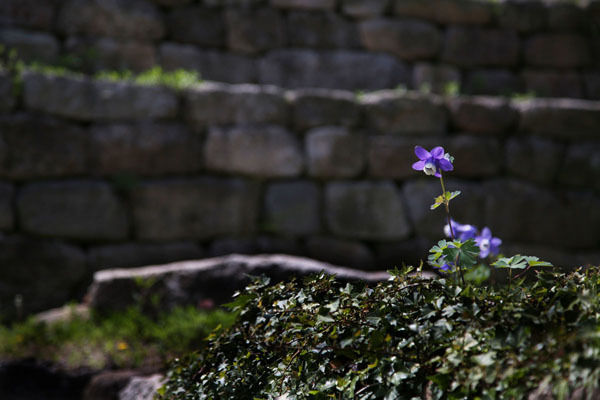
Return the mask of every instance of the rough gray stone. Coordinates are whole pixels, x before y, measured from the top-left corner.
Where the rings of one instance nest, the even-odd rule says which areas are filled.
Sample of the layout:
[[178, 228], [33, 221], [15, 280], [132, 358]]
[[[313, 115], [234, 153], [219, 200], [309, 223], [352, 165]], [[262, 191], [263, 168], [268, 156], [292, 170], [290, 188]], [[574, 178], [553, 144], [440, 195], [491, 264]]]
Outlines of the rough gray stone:
[[410, 78], [407, 67], [391, 55], [347, 50], [317, 51], [293, 49], [272, 51], [259, 61], [259, 82], [278, 85], [289, 88], [314, 87], [350, 90], [375, 90], [385, 88], [394, 87], [400, 84], [407, 84]]
[[363, 46], [370, 51], [379, 52], [388, 52], [404, 60], [416, 60], [432, 58], [437, 54], [441, 41], [441, 36], [437, 28], [432, 24], [416, 20], [406, 19], [404, 20], [380, 18], [382, 19], [371, 19], [360, 23], [360, 33]]
[[116, 371], [109, 371], [101, 372], [92, 378], [85, 389], [81, 400], [97, 400], [116, 399], [120, 390], [121, 390], [136, 376], [136, 372], [131, 370], [120, 370]]
[[347, 15], [356, 18], [372, 18], [377, 17], [385, 13], [389, 6], [391, 0], [342, 0], [342, 12]]
[[224, 238], [215, 240], [209, 245], [208, 254], [211, 257], [225, 256], [226, 255], [233, 254], [252, 255], [260, 253], [257, 245], [254, 239], [249, 237], [243, 237], [239, 238]]
[[519, 130], [522, 132], [561, 139], [588, 138], [596, 138], [600, 124], [600, 103], [591, 101], [571, 99], [533, 99], [515, 102], [515, 106], [520, 110], [520, 119]]
[[470, 178], [490, 176], [498, 175], [502, 167], [503, 158], [502, 149], [499, 140], [474, 136], [461, 135], [453, 138], [448, 142], [446, 150], [455, 158], [453, 175], [461, 177]]
[[4, 155], [4, 160], [0, 169], [8, 178], [19, 180], [32, 179], [36, 178], [81, 175], [87, 172], [87, 162], [89, 142], [88, 132], [78, 126], [54, 119], [27, 114], [17, 114], [9, 116], [0, 117], [0, 131], [5, 146]]
[[231, 128], [212, 127], [209, 131], [204, 150], [205, 165], [209, 169], [222, 172], [246, 174], [261, 177], [291, 177], [298, 176], [302, 171], [304, 162], [300, 143], [294, 134], [279, 126], [240, 126]]
[[476, 134], [489, 135], [500, 135], [505, 133], [515, 125], [517, 117], [517, 112], [506, 99], [496, 97], [482, 96], [461, 96], [448, 99], [447, 104], [450, 111], [452, 124], [456, 129]]
[[256, 237], [257, 248], [261, 254], [277, 254], [300, 255], [304, 253], [303, 247], [297, 239], [289, 237], [269, 236], [263, 236], [265, 235]]
[[143, 0], [69, 0], [61, 8], [58, 18], [57, 26], [60, 31], [67, 35], [81, 34], [89, 36], [128, 38], [153, 40], [162, 38], [165, 31], [161, 15], [156, 6]]
[[281, 47], [285, 41], [285, 30], [283, 19], [279, 11], [271, 8], [251, 9], [235, 9], [233, 8], [226, 11], [227, 31], [227, 41], [228, 47], [234, 51], [246, 54], [257, 54], [272, 49]]
[[119, 240], [125, 239], [128, 235], [129, 223], [125, 207], [107, 183], [88, 181], [64, 181], [62, 182], [48, 182], [32, 183], [25, 186], [17, 193], [17, 209], [22, 231], [36, 235], [66, 238], [84, 241]]
[[307, 169], [310, 176], [321, 178], [350, 178], [359, 175], [363, 170], [365, 163], [365, 149], [366, 138], [364, 135], [351, 133], [348, 129], [341, 127], [326, 126], [326, 127], [315, 128], [307, 132], [305, 139], [305, 145], [307, 161]]
[[447, 29], [442, 59], [445, 62], [464, 67], [491, 66], [513, 66], [518, 63], [520, 47], [519, 38], [516, 32], [510, 30], [490, 29], [470, 28], [453, 26]]
[[32, 110], [44, 112], [58, 116], [87, 121], [92, 120], [151, 119], [174, 117], [177, 112], [178, 102], [176, 94], [171, 90], [165, 87], [136, 85], [125, 82], [96, 81], [88, 78], [66, 77], [43, 75], [38, 73], [26, 72], [24, 76], [24, 100], [25, 106]]
[[[525, 139], [512, 138], [507, 141], [505, 154], [507, 172], [515, 176], [527, 179], [540, 184], [551, 184], [560, 168], [564, 151], [561, 145], [553, 141], [535, 137], [523, 138]], [[567, 166], [563, 166], [560, 170], [564, 170]]]
[[292, 182], [271, 183], [267, 188], [265, 196], [265, 213], [264, 230], [285, 235], [304, 235], [317, 233], [320, 229], [320, 191], [315, 183], [307, 181], [296, 181]]
[[597, 142], [589, 143], [573, 143], [567, 149], [564, 161], [560, 169], [558, 177], [558, 181], [562, 184], [569, 186], [592, 188], [596, 190], [600, 190], [600, 144]]
[[85, 255], [79, 248], [55, 241], [34, 239], [15, 236], [0, 237], [0, 263], [2, 267], [0, 271], [0, 309], [4, 318], [14, 318], [16, 314], [14, 306], [15, 295], [21, 295], [23, 302], [23, 315], [63, 305], [69, 299], [69, 295], [75, 286], [79, 284], [86, 272]]
[[270, 3], [274, 7], [290, 9], [320, 10], [333, 10], [335, 7], [335, 0], [271, 0]]
[[586, 97], [591, 99], [600, 100], [600, 73], [589, 72], [584, 75], [584, 80]]
[[328, 227], [332, 233], [341, 237], [384, 241], [402, 239], [408, 237], [412, 230], [404, 210], [404, 202], [399, 191], [393, 183], [389, 182], [335, 182], [327, 185], [325, 195], [325, 217]]
[[585, 27], [587, 20], [586, 13], [584, 9], [578, 5], [566, 2], [552, 2], [547, 4], [548, 10], [548, 16], [547, 25], [550, 30], [571, 31], [576, 31]]
[[511, 71], [500, 69], [476, 69], [468, 73], [465, 80], [464, 92], [468, 94], [479, 95], [493, 95], [510, 96], [523, 90], [518, 77]]
[[546, 34], [539, 34], [532, 37], [525, 42], [524, 55], [526, 63], [532, 66], [564, 68], [575, 68], [589, 65], [591, 60], [590, 57], [590, 47], [585, 37], [577, 34], [561, 33], [550, 33]]
[[327, 48], [355, 48], [359, 47], [359, 37], [356, 25], [333, 13], [312, 12], [304, 11], [294, 11], [289, 13], [286, 22], [286, 28], [289, 46], [294, 47]]
[[498, 22], [501, 27], [508, 29], [515, 30], [519, 32], [528, 33], [543, 30], [546, 24], [548, 10], [545, 4], [541, 2], [533, 0], [509, 0], [502, 3], [499, 8]]
[[346, 240], [328, 237], [310, 237], [306, 243], [307, 251], [310, 257], [320, 260], [332, 263], [336, 265], [343, 265], [350, 268], [355, 268], [365, 270], [373, 269], [375, 266], [375, 260], [372, 251], [364, 244], [358, 241]]
[[417, 161], [414, 151], [415, 145], [420, 145], [426, 148], [431, 148], [440, 144], [438, 139], [419, 139], [417, 143], [413, 138], [409, 138], [381, 135], [369, 137], [368, 157], [369, 175], [376, 178], [403, 179], [415, 176], [419, 173], [411, 168], [412, 164]]
[[13, 208], [14, 187], [8, 183], [0, 182], [0, 231], [9, 231], [13, 229], [14, 223], [15, 218]]
[[190, 43], [202, 46], [211, 46], [215, 47], [224, 46], [226, 37], [225, 21], [220, 11], [200, 6], [190, 6], [177, 8], [170, 12], [166, 20], [170, 39], [183, 43]]
[[583, 98], [583, 86], [581, 76], [576, 72], [563, 72], [531, 70], [525, 70], [522, 74], [526, 92], [535, 94], [538, 97], [558, 97], [579, 98]]
[[202, 139], [200, 135], [191, 132], [180, 124], [143, 122], [135, 124], [122, 124], [96, 125], [91, 128], [90, 133], [91, 146], [94, 150], [90, 155], [90, 171], [95, 174], [106, 175], [128, 173], [143, 175], [157, 175], [198, 172], [202, 167]]
[[469, 25], [484, 25], [490, 22], [494, 13], [494, 6], [491, 2], [483, 0], [431, 0], [427, 1], [415, 0], [394, 0], [394, 14], [403, 17], [412, 17], [435, 21], [444, 24]]
[[246, 124], [261, 123], [275, 123], [286, 124], [288, 117], [288, 106], [282, 92], [275, 88], [266, 86], [246, 85], [204, 84], [196, 88], [188, 90], [184, 93], [184, 111], [186, 118], [196, 126], [202, 129], [208, 125]]
[[360, 110], [355, 96], [351, 92], [327, 89], [300, 89], [293, 92], [290, 97], [293, 108], [292, 115], [294, 128], [302, 131], [319, 126], [328, 125], [334, 125], [352, 127], [358, 123], [360, 116]]
[[168, 7], [176, 7], [188, 4], [189, 3], [193, 1], [191, 0], [150, 0], [153, 2], [158, 5]]
[[13, 80], [8, 74], [4, 72], [0, 72], [0, 113], [8, 112], [12, 110], [16, 104], [16, 98], [14, 92]]
[[437, 94], [446, 94], [450, 85], [457, 85], [460, 87], [461, 78], [460, 71], [456, 68], [450, 65], [422, 63], [415, 63], [413, 70], [413, 87], [419, 91], [436, 93]]
[[53, 28], [55, 15], [57, 10], [57, 1], [53, 0], [3, 0], [0, 4], [0, 25], [5, 26], [15, 26], [30, 29], [44, 30], [48, 31]]
[[92, 247], [88, 250], [87, 261], [88, 269], [95, 271], [103, 269], [116, 268], [128, 268], [159, 264], [190, 259], [199, 259], [203, 257], [204, 253], [201, 247], [192, 242], [172, 242], [168, 243], [130, 243], [96, 246]]
[[160, 387], [164, 384], [165, 379], [161, 374], [157, 374], [147, 377], [133, 377], [129, 382], [118, 394], [118, 400], [151, 400], [155, 398], [155, 395]]
[[259, 191], [256, 184], [238, 179], [199, 178], [195, 179], [166, 180], [144, 183], [132, 189], [133, 216], [136, 234], [139, 239], [153, 240], [207, 239], [218, 235], [251, 233], [256, 230]]
[[391, 90], [387, 90], [366, 95], [363, 100], [367, 126], [378, 133], [408, 135], [439, 135], [446, 132], [446, 113], [441, 101], [437, 97], [425, 96], [415, 93], [402, 94]]
[[149, 295], [159, 294], [167, 307], [182, 304], [197, 304], [211, 298], [216, 304], [231, 301], [231, 295], [237, 290], [242, 290], [249, 281], [248, 276], [268, 275], [274, 281], [281, 281], [294, 276], [299, 277], [322, 272], [335, 275], [340, 281], [360, 281], [376, 282], [388, 279], [390, 275], [385, 272], [364, 272], [346, 268], [336, 267], [326, 263], [298, 257], [279, 255], [269, 255], [249, 256], [231, 255], [231, 256], [195, 261], [189, 261], [136, 269], [99, 271], [95, 275], [87, 297], [91, 306], [100, 310], [119, 310], [133, 304], [140, 289], [135, 284], [141, 279], [152, 279], [157, 282], [150, 290]]
[[0, 30], [0, 44], [7, 48], [16, 50], [19, 59], [28, 62], [36, 61], [46, 63], [53, 63], [57, 61], [59, 50], [59, 43], [55, 37], [45, 33], [33, 32], [28, 32], [14, 29], [8, 30]]
[[192, 45], [182, 45], [174, 43], [162, 43], [159, 48], [160, 56], [159, 56], [162, 67], [168, 70], [185, 69], [198, 71], [202, 79], [230, 83], [243, 83], [256, 82], [258, 75], [257, 65], [254, 59], [246, 56], [219, 51], [202, 50]]
[[157, 60], [155, 48], [153, 44], [149, 42], [143, 42], [132, 40], [120, 40], [112, 38], [102, 38], [98, 39], [78, 37], [71, 37], [66, 40], [65, 46], [66, 52], [78, 58], [77, 62], [93, 71], [112, 70], [132, 70], [136, 72], [146, 71], [155, 65]]

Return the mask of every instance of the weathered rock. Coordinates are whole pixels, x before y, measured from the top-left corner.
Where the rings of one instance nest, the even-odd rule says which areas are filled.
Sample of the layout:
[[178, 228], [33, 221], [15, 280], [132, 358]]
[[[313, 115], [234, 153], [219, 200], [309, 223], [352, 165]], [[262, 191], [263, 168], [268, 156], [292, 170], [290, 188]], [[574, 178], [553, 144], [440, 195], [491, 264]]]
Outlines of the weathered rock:
[[596, 138], [600, 124], [600, 103], [582, 100], [568, 99], [532, 99], [530, 100], [515, 102], [515, 106], [520, 110], [520, 119], [519, 130], [526, 133], [562, 139], [587, 138]]
[[351, 127], [357, 124], [360, 118], [360, 110], [355, 97], [352, 93], [344, 91], [325, 89], [316, 89], [300, 89], [293, 92], [290, 97], [293, 109], [292, 112], [293, 123], [295, 128], [302, 131], [319, 126], [328, 125], [334, 125]]
[[0, 113], [8, 112], [12, 110], [16, 103], [16, 97], [14, 91], [14, 87], [13, 82], [11, 78], [8, 74], [4, 72], [0, 72]]
[[494, 95], [509, 96], [522, 91], [522, 86], [517, 76], [511, 71], [500, 69], [481, 69], [477, 70], [473, 70], [467, 74], [464, 87], [464, 92], [468, 94], [479, 95]]
[[376, 178], [403, 179], [415, 176], [419, 173], [411, 168], [412, 164], [416, 161], [414, 150], [416, 144], [426, 148], [431, 148], [440, 144], [439, 139], [428, 138], [416, 140], [412, 138], [408, 138], [382, 135], [369, 137], [368, 158], [368, 163], [369, 175]]
[[195, 243], [191, 242], [172, 242], [168, 243], [129, 243], [97, 246], [91, 247], [88, 251], [87, 259], [88, 269], [94, 271], [102, 269], [117, 268], [128, 268], [159, 264], [189, 259], [201, 259], [204, 255], [202, 248]]
[[488, 1], [474, 0], [430, 0], [426, 2], [418, 0], [394, 0], [394, 14], [403, 17], [412, 17], [435, 21], [443, 24], [472, 25], [484, 25], [491, 21], [494, 11], [494, 5]]
[[177, 97], [173, 91], [165, 87], [136, 85], [125, 82], [94, 81], [88, 78], [64, 77], [28, 72], [24, 74], [24, 100], [25, 106], [32, 110], [40, 111], [59, 116], [80, 120], [107, 120], [168, 118], [176, 116], [178, 104]]
[[192, 45], [181, 45], [174, 43], [162, 43], [159, 49], [160, 55], [159, 57], [162, 67], [168, 70], [185, 69], [198, 71], [202, 79], [232, 83], [243, 83], [256, 82], [258, 74], [257, 67], [255, 60], [247, 56], [218, 51], [202, 50]]
[[8, 183], [0, 182], [0, 231], [10, 231], [13, 227], [15, 218], [13, 208], [14, 187]]
[[57, 9], [57, 1], [53, 0], [3, 0], [0, 4], [0, 25], [7, 26], [15, 26], [29, 29], [52, 30]]
[[167, 7], [175, 7], [185, 5], [193, 1], [191, 0], [152, 0], [155, 4]]
[[270, 4], [275, 7], [282, 8], [290, 9], [323, 10], [333, 10], [335, 7], [335, 0], [270, 0]]
[[508, 30], [490, 29], [470, 28], [453, 26], [449, 28], [446, 33], [444, 48], [442, 55], [442, 60], [448, 63], [465, 67], [488, 66], [513, 66], [518, 63], [520, 47], [518, 35], [514, 31]]
[[65, 304], [65, 305], [47, 310], [37, 313], [32, 317], [36, 322], [50, 324], [61, 322], [67, 322], [78, 318], [86, 320], [90, 318], [90, 308], [84, 304]]
[[382, 19], [371, 19], [360, 23], [360, 30], [361, 40], [364, 47], [371, 51], [379, 52], [378, 51], [390, 53], [404, 60], [416, 60], [432, 58], [437, 54], [441, 41], [441, 36], [437, 28], [433, 25], [429, 23], [411, 19], [401, 20], [380, 18]]
[[[506, 168], [509, 173], [515, 176], [523, 178], [542, 184], [551, 184], [554, 180], [563, 160], [563, 155], [564, 151], [561, 145], [553, 141], [535, 137], [523, 138], [525, 139], [512, 138], [507, 141], [505, 154], [506, 158]], [[564, 170], [567, 166], [564, 166], [560, 169]]]
[[22, 314], [26, 315], [33, 312], [44, 310], [64, 304], [75, 286], [79, 284], [86, 272], [85, 255], [79, 248], [55, 241], [33, 239], [15, 236], [0, 237], [0, 262], [3, 267], [0, 270], [0, 308], [3, 318], [14, 318], [17, 314], [14, 304], [15, 296], [20, 295], [22, 299]]
[[302, 171], [304, 162], [301, 147], [299, 141], [294, 134], [279, 126], [241, 126], [230, 128], [211, 127], [209, 131], [204, 150], [205, 166], [211, 170], [229, 173], [238, 173], [261, 177], [291, 177], [298, 176]]
[[374, 272], [370, 273], [338, 267], [304, 258], [280, 255], [243, 256], [232, 255], [224, 257], [175, 263], [165, 265], [123, 270], [107, 270], [97, 272], [87, 297], [91, 306], [100, 310], [115, 310], [122, 309], [133, 303], [136, 295], [141, 290], [135, 283], [141, 279], [151, 279], [156, 282], [148, 291], [150, 295], [158, 294], [165, 305], [170, 306], [181, 304], [197, 304], [209, 298], [217, 303], [228, 302], [235, 291], [243, 289], [249, 281], [248, 276], [267, 275], [277, 282], [294, 276], [299, 277], [322, 272], [336, 275], [338, 279], [346, 281], [360, 280], [374, 282], [387, 279], [389, 275], [384, 272]]
[[99, 373], [93, 377], [85, 389], [82, 400], [98, 400], [117, 399], [120, 391], [127, 386], [134, 377], [136, 377], [136, 372], [131, 370], [120, 370], [116, 371], [108, 371]]
[[291, 47], [334, 48], [354, 48], [359, 47], [359, 37], [356, 25], [333, 13], [322, 13], [303, 11], [294, 11], [289, 13], [286, 22], [286, 28], [288, 42]]
[[392, 87], [402, 84], [407, 84], [410, 78], [407, 67], [391, 55], [347, 50], [319, 51], [290, 49], [272, 51], [259, 61], [259, 82], [291, 88], [312, 87], [329, 88], [349, 90], [373, 90]]
[[584, 75], [584, 81], [586, 97], [591, 99], [600, 100], [600, 73], [591, 72]]
[[318, 187], [315, 183], [307, 181], [295, 181], [291, 182], [272, 183], [267, 188], [265, 196], [265, 219], [263, 223], [263, 229], [272, 232], [285, 235], [304, 235], [317, 233], [320, 229], [320, 191]]
[[91, 36], [102, 36], [153, 40], [162, 38], [165, 31], [161, 15], [154, 5], [143, 0], [114, 0], [110, 1], [96, 0], [69, 0], [62, 7], [58, 17], [57, 27], [61, 32], [68, 35], [79, 34]]
[[509, 0], [502, 3], [499, 9], [498, 21], [500, 26], [504, 28], [520, 32], [529, 33], [542, 30], [546, 24], [548, 9], [544, 3], [533, 0]]
[[242, 124], [263, 123], [273, 123], [286, 124], [288, 115], [288, 106], [282, 92], [275, 88], [266, 86], [246, 85], [205, 84], [199, 87], [185, 91], [184, 97], [185, 102], [184, 109], [186, 118], [202, 130], [208, 125]]
[[208, 248], [208, 257], [214, 257], [223, 256], [232, 254], [249, 255], [260, 254], [256, 241], [249, 237], [235, 237], [233, 238], [227, 238], [217, 239], [211, 242]]
[[255, 54], [280, 47], [285, 43], [285, 32], [283, 19], [279, 11], [271, 8], [251, 9], [232, 9], [226, 11], [227, 31], [228, 32], [227, 41], [228, 47], [234, 51], [246, 54]]
[[241, 234], [254, 232], [256, 228], [259, 192], [256, 184], [238, 179], [198, 178], [149, 182], [137, 186], [132, 190], [133, 218], [137, 237], [141, 239], [154, 240], [204, 239], [226, 234]]
[[327, 127], [315, 128], [307, 132], [305, 139], [305, 145], [307, 161], [307, 169], [310, 176], [321, 178], [349, 178], [354, 177], [361, 173], [365, 164], [365, 149], [366, 138], [363, 134], [349, 132], [347, 128], [340, 127], [326, 126]]
[[429, 97], [414, 93], [403, 94], [390, 90], [367, 94], [363, 100], [367, 126], [379, 133], [407, 135], [439, 135], [444, 133], [446, 129], [446, 113], [441, 101], [436, 97]]
[[438, 94], [446, 94], [451, 84], [460, 87], [461, 78], [459, 69], [449, 65], [422, 63], [415, 63], [413, 70], [413, 87], [419, 91], [430, 92]]
[[17, 196], [17, 207], [21, 229], [25, 232], [36, 235], [66, 238], [84, 241], [121, 240], [127, 238], [129, 226], [126, 208], [107, 183], [91, 181], [63, 181], [61, 182], [48, 182], [32, 183], [25, 186], [20, 190]]
[[547, 24], [549, 29], [552, 30], [577, 31], [585, 27], [588, 22], [585, 10], [578, 5], [566, 2], [552, 2], [547, 4], [548, 10], [548, 17]]
[[385, 13], [389, 6], [391, 0], [342, 0], [342, 12], [345, 14], [355, 18], [370, 18], [377, 17]]
[[535, 35], [525, 42], [524, 56], [527, 64], [532, 66], [566, 68], [573, 68], [590, 65], [590, 47], [585, 37], [577, 34], [568, 34], [550, 33]]
[[198, 172], [202, 167], [202, 139], [200, 135], [191, 132], [184, 126], [179, 124], [155, 123], [144, 122], [136, 124], [122, 124], [96, 125], [91, 128], [90, 133], [91, 146], [94, 150], [90, 155], [90, 171], [95, 174], [106, 175], [128, 173], [143, 175], [157, 175]]
[[515, 125], [517, 117], [517, 112], [506, 99], [496, 97], [482, 96], [473, 97], [467, 96], [449, 98], [447, 102], [451, 117], [452, 125], [459, 130], [471, 133], [485, 135], [500, 135], [505, 133]]
[[453, 138], [449, 141], [446, 149], [451, 155], [455, 157], [453, 175], [461, 177], [469, 178], [491, 176], [496, 176], [501, 171], [503, 159], [502, 149], [500, 142], [496, 139], [485, 138], [474, 136], [461, 135]]
[[310, 257], [316, 259], [332, 263], [336, 265], [343, 265], [350, 268], [355, 268], [365, 270], [373, 269], [375, 266], [375, 262], [373, 254], [369, 248], [364, 244], [358, 241], [344, 240], [328, 237], [310, 237], [306, 243], [307, 251]]
[[158, 389], [164, 384], [165, 379], [161, 374], [156, 374], [148, 377], [133, 377], [129, 382], [119, 393], [118, 400], [150, 400], [154, 399]]
[[212, 9], [200, 6], [190, 6], [177, 8], [170, 12], [166, 20], [170, 39], [183, 43], [190, 43], [202, 46], [211, 46], [216, 47], [223, 46], [226, 42], [226, 28], [225, 21], [222, 14], [219, 10]]
[[409, 236], [412, 230], [404, 210], [404, 202], [399, 191], [392, 182], [340, 182], [327, 184], [325, 194], [325, 219], [328, 227], [331, 232], [341, 237], [385, 241], [405, 238]]
[[9, 116], [0, 117], [0, 131], [5, 146], [4, 155], [4, 160], [0, 169], [4, 175], [12, 179], [23, 180], [44, 177], [51, 177], [80, 175], [87, 172], [87, 163], [89, 140], [88, 132], [78, 126], [54, 119], [27, 114], [18, 114]]
[[53, 63], [57, 61], [59, 50], [59, 44], [55, 37], [45, 33], [33, 32], [28, 32], [14, 29], [10, 30], [0, 30], [0, 44], [7, 48], [16, 50], [19, 59], [29, 62], [36, 61], [46, 63]]
[[589, 143], [576, 143], [572, 144], [567, 148], [564, 161], [560, 169], [558, 177], [558, 181], [562, 184], [570, 186], [576, 186], [600, 190], [600, 146], [596, 141]]
[[112, 38], [106, 38], [94, 39], [79, 37], [72, 37], [67, 39], [65, 46], [67, 52], [72, 55], [76, 55], [80, 59], [81, 66], [86, 67], [93, 71], [110, 70], [132, 70], [138, 72], [144, 71], [153, 67], [157, 61], [155, 48], [152, 43], [132, 40], [120, 40]]
[[525, 70], [522, 74], [526, 92], [533, 93], [539, 97], [558, 97], [579, 98], [583, 98], [583, 85], [580, 75], [576, 72], [564, 72], [529, 70]]

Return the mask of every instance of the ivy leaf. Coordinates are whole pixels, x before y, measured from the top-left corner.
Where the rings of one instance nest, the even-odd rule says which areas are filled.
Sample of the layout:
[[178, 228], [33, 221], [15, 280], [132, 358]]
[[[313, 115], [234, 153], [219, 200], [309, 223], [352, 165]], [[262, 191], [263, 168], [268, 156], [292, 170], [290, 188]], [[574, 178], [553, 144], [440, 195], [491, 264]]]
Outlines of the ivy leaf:
[[432, 210], [436, 209], [438, 207], [448, 201], [448, 202], [458, 196], [461, 192], [459, 191], [455, 191], [451, 192], [447, 191], [445, 193], [434, 198], [434, 204], [431, 205], [430, 208]]
[[538, 257], [533, 256], [529, 256], [515, 255], [516, 256], [505, 258], [500, 258], [495, 262], [490, 265], [500, 268], [520, 269], [524, 269], [528, 267], [532, 267], [543, 266], [541, 267], [553, 266], [550, 262], [540, 261]]
[[480, 250], [473, 239], [470, 239], [464, 242], [457, 240], [452, 241], [450, 245], [443, 250], [443, 254], [447, 260], [458, 260], [459, 265], [465, 268], [469, 268], [477, 263], [477, 257], [479, 256]]
[[496, 352], [492, 351], [487, 351], [489, 352], [477, 355], [476, 355], [472, 357], [473, 361], [479, 365], [482, 366], [486, 367], [494, 364]]

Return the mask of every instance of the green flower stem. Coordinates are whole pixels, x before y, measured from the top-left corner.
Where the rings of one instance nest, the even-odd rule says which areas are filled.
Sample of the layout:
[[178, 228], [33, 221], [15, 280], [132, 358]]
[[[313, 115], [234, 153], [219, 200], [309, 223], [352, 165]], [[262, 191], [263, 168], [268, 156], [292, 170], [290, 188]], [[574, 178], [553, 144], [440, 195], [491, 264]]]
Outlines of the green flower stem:
[[[442, 198], [443, 198], [447, 216], [447, 222], [450, 228], [450, 234], [451, 232], [452, 241], [456, 239], [451, 221], [452, 220], [450, 212], [449, 205], [450, 201], [446, 195], [446, 191], [442, 174], [440, 172], [440, 181], [442, 189]], [[455, 265], [457, 266], [461, 280], [464, 287], [465, 284], [464, 276], [462, 270], [462, 269], [459, 263], [458, 254], [455, 260]]]

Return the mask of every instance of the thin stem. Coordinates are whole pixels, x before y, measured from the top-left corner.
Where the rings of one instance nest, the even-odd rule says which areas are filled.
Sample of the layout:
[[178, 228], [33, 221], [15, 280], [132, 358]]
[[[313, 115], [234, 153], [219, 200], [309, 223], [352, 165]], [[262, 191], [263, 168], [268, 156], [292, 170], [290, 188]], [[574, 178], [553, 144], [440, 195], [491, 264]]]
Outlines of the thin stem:
[[[443, 198], [447, 216], [447, 222], [450, 228], [450, 234], [451, 232], [452, 241], [456, 239], [451, 221], [452, 221], [449, 206], [449, 200], [446, 195], [446, 191], [442, 174], [440, 173], [440, 181], [442, 189], [442, 198]], [[464, 277], [461, 266], [458, 262], [458, 254], [455, 260], [455, 264], [458, 270], [463, 286], [465, 285]]]

